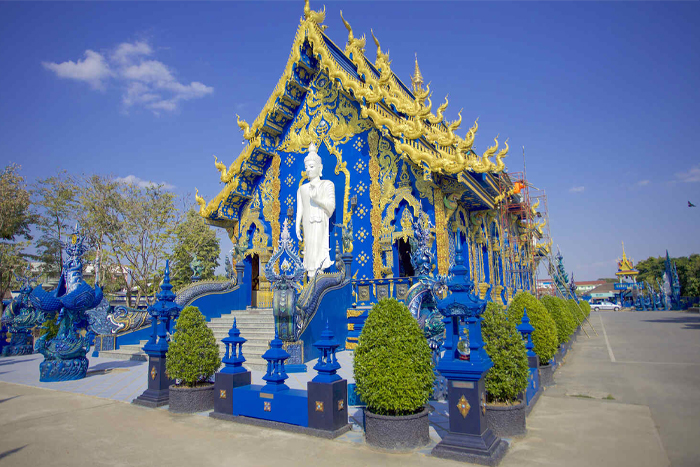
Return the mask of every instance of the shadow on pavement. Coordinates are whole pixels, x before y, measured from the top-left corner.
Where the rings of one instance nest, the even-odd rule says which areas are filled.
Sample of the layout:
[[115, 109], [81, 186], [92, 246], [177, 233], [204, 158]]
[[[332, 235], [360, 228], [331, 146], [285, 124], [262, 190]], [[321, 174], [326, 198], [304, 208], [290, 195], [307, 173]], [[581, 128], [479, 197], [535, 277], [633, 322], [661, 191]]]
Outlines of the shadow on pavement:
[[26, 445], [21, 447], [13, 449], [0, 453], [0, 460], [1, 460], [6, 457], [23, 449], [29, 445]]
[[684, 329], [700, 329], [700, 316], [682, 316], [684, 317], [671, 318], [642, 320], [643, 322], [656, 323], [685, 324]]
[[146, 362], [142, 361], [122, 360], [124, 361], [114, 361], [102, 363], [95, 365], [90, 367], [89, 372], [94, 372], [108, 370], [118, 368], [127, 368], [141, 365]]
[[20, 397], [20, 395], [15, 395], [17, 396], [14, 396], [0, 400], [0, 404], [1, 403], [11, 400], [15, 398]]

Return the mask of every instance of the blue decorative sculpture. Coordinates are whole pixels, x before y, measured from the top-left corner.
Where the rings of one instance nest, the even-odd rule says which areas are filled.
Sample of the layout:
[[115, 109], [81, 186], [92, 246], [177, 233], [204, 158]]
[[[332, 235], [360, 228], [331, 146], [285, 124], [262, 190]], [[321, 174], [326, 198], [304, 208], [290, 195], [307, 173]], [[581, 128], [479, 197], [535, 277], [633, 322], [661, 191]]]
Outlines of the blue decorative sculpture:
[[671, 263], [671, 261], [667, 249], [666, 253], [665, 270], [665, 275], [669, 286], [670, 310], [681, 310], [680, 291], [680, 285], [675, 262]]
[[83, 270], [82, 258], [89, 248], [84, 242], [85, 238], [80, 231], [80, 227], [77, 223], [69, 244], [61, 243], [61, 247], [67, 252], [58, 286], [53, 292], [45, 292], [41, 286], [34, 287], [30, 297], [31, 303], [47, 317], [58, 311], [57, 323], [60, 327], [55, 337], [47, 342], [45, 335], [36, 340], [35, 347], [36, 351], [42, 353], [45, 359], [40, 365], [40, 381], [46, 382], [72, 380], [85, 378], [89, 364], [86, 355], [90, 347], [91, 335], [89, 331], [86, 311], [98, 305], [104, 297], [96, 276], [96, 284], [94, 288], [89, 286], [82, 278]]
[[[277, 334], [282, 341], [293, 342], [299, 340], [304, 324], [304, 319], [297, 307], [297, 293], [301, 288], [299, 284], [303, 279], [305, 270], [302, 262], [294, 248], [294, 242], [290, 235], [288, 219], [285, 219], [279, 242], [279, 246], [265, 266], [265, 276], [270, 283], [273, 291], [273, 312], [275, 320], [275, 326]], [[275, 273], [274, 266], [284, 255], [286, 256], [279, 267], [280, 273]]]
[[412, 314], [417, 320], [427, 340], [432, 352], [432, 358], [435, 375], [433, 398], [437, 400], [444, 398], [447, 392], [446, 379], [439, 374], [437, 368], [441, 355], [445, 325], [436, 303], [447, 291], [446, 276], [432, 276], [431, 272], [434, 255], [429, 245], [432, 225], [427, 216], [422, 211], [414, 225], [414, 239], [412, 247], [411, 263], [417, 276], [414, 283], [407, 292], [405, 301]]
[[[31, 334], [31, 329], [44, 320], [43, 314], [33, 306], [30, 300], [30, 295], [32, 291], [31, 283], [35, 280], [30, 276], [30, 268], [28, 267], [24, 275], [15, 277], [21, 284], [19, 295], [7, 306], [3, 313], [2, 320], [3, 329], [0, 337], [2, 340], [2, 355], [7, 356], [32, 354], [33, 350]], [[11, 333], [11, 338], [9, 343], [5, 344], [5, 329]]]
[[267, 370], [263, 378], [268, 383], [262, 388], [262, 392], [271, 393], [289, 390], [289, 387], [284, 383], [288, 376], [284, 368], [284, 361], [291, 356], [282, 348], [283, 343], [275, 333], [275, 337], [270, 343], [270, 348], [261, 357], [267, 361]]
[[228, 337], [223, 338], [222, 341], [226, 347], [225, 355], [222, 361], [226, 367], [219, 373], [228, 373], [230, 374], [243, 373], [247, 371], [243, 366], [245, 359], [242, 352], [242, 346], [247, 340], [244, 338], [240, 337], [240, 331], [237, 327], [236, 322], [236, 318], [234, 318], [233, 326], [229, 332]]

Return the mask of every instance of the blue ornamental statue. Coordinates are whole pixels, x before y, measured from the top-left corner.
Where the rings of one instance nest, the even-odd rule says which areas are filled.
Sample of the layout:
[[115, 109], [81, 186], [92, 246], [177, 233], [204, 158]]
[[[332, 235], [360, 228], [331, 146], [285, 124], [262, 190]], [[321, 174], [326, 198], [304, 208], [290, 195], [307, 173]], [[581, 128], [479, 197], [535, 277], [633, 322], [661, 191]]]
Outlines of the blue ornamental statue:
[[[19, 294], [7, 307], [3, 313], [2, 320], [3, 328], [7, 327], [7, 329], [11, 334], [11, 339], [9, 343], [2, 348], [2, 355], [7, 356], [33, 354], [33, 349], [31, 335], [31, 329], [44, 320], [43, 314], [33, 306], [30, 300], [30, 296], [32, 289], [31, 283], [35, 280], [30, 275], [30, 267], [27, 267], [26, 273], [21, 276], [15, 275], [15, 277], [21, 285]], [[2, 336], [4, 339], [4, 331]]]
[[671, 263], [671, 261], [667, 250], [666, 252], [665, 273], [669, 286], [670, 293], [668, 294], [670, 299], [670, 310], [681, 310], [680, 291], [680, 285], [675, 262]]
[[89, 286], [83, 279], [83, 265], [82, 258], [88, 249], [78, 223], [68, 244], [61, 242], [61, 247], [66, 251], [66, 256], [57, 288], [51, 292], [45, 292], [40, 285], [32, 291], [30, 299], [35, 308], [45, 314], [47, 319], [57, 312], [56, 322], [59, 327], [56, 336], [50, 339], [45, 335], [39, 338], [35, 344], [36, 351], [44, 355], [44, 360], [40, 365], [40, 381], [44, 382], [63, 381], [80, 379], [86, 376], [89, 363], [86, 357], [90, 347], [91, 332], [88, 332], [89, 323], [85, 312], [97, 306], [103, 298], [103, 293], [97, 278], [95, 288]]
[[433, 369], [436, 377], [434, 385], [433, 398], [437, 400], [444, 398], [447, 392], [446, 380], [436, 370], [441, 357], [445, 326], [437, 306], [438, 301], [447, 293], [447, 276], [432, 276], [431, 272], [434, 255], [429, 245], [432, 225], [426, 214], [421, 212], [414, 226], [414, 232], [415, 240], [413, 240], [411, 260], [416, 276], [415, 282], [408, 291], [405, 300], [407, 307], [419, 324], [427, 340], [432, 352]]
[[[272, 286], [273, 292], [273, 311], [277, 336], [284, 342], [294, 342], [299, 339], [304, 326], [303, 318], [297, 309], [297, 293], [300, 288], [299, 284], [303, 279], [305, 270], [302, 262], [295, 250], [293, 240], [290, 235], [288, 218], [284, 220], [282, 233], [280, 237], [279, 248], [275, 251], [265, 267], [265, 276]], [[280, 266], [280, 273], [275, 273], [274, 264], [281, 259], [283, 254], [287, 254]]]

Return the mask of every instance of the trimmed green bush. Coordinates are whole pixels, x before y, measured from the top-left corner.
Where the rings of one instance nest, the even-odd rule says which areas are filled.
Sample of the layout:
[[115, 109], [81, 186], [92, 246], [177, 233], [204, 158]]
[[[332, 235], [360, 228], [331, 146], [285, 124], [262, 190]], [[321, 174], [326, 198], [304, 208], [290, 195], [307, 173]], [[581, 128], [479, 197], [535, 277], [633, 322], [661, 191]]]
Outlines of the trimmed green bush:
[[515, 296], [509, 305], [508, 310], [509, 319], [513, 319], [516, 325], [522, 321], [523, 311], [526, 307], [531, 324], [536, 329], [532, 334], [532, 338], [534, 346], [534, 351], [539, 357], [541, 364], [547, 364], [553, 357], [556, 352], [558, 345], [558, 341], [556, 324], [543, 304], [528, 292], [524, 291], [520, 291]]
[[569, 311], [567, 303], [553, 296], [544, 296], [540, 301], [546, 308], [555, 322], [557, 329], [558, 343], [563, 344], [568, 341], [571, 334], [575, 331], [576, 325], [574, 318]]
[[392, 298], [381, 300], [373, 306], [360, 334], [354, 356], [354, 374], [357, 392], [372, 413], [382, 415], [407, 415], [420, 412], [432, 394], [434, 378], [430, 348], [416, 320], [405, 305]]
[[526, 389], [528, 381], [528, 361], [525, 345], [521, 334], [516, 328], [516, 323], [509, 319], [504, 307], [490, 301], [483, 315], [482, 328], [482, 333], [486, 351], [494, 365], [487, 373], [485, 383], [488, 396], [488, 402], [514, 402], [522, 392]]
[[220, 366], [221, 362], [219, 355], [219, 349], [212, 330], [208, 328], [204, 317], [197, 307], [187, 306], [181, 313], [177, 321], [174, 333], [166, 357], [166, 372], [170, 378], [181, 380], [181, 384], [192, 388], [199, 384], [206, 383], [213, 376]]
[[591, 307], [589, 302], [584, 300], [581, 300], [579, 303], [583, 311], [585, 316], [587, 317], [589, 316], [591, 311]]
[[574, 299], [567, 299], [566, 302], [571, 314], [576, 317], [575, 321], [582, 324], [585, 316]]

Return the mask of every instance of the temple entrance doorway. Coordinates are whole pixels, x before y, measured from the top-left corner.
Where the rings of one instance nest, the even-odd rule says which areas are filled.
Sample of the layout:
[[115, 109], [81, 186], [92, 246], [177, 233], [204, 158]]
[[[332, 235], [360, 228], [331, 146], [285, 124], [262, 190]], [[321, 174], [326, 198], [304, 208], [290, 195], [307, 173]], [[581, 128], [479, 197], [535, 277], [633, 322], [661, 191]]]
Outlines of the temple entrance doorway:
[[260, 262], [258, 254], [255, 254], [250, 257], [251, 263], [251, 308], [257, 308], [258, 296], [258, 292], [260, 288]]
[[398, 277], [411, 277], [415, 275], [414, 267], [411, 262], [411, 246], [408, 240], [401, 238], [396, 243], [398, 262]]

